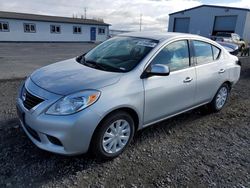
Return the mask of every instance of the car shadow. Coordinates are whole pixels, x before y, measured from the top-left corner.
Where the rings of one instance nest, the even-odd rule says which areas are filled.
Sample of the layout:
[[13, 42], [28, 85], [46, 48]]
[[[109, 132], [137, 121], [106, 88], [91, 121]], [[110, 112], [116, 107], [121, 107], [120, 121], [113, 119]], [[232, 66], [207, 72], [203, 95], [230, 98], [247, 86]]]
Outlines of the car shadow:
[[211, 115], [211, 114], [208, 109], [204, 106], [197, 108], [186, 112], [168, 119], [162, 121], [151, 125], [138, 131], [136, 135], [135, 134], [135, 142], [139, 142], [137, 140], [144, 141], [140, 139], [143, 137], [147, 137], [149, 140], [152, 136], [153, 137], [156, 135], [154, 133], [158, 134], [159, 136], [163, 134], [170, 135], [174, 132], [177, 131], [184, 129], [185, 129], [188, 123], [198, 119], [201, 118], [205, 118], [205, 116], [207, 116]]

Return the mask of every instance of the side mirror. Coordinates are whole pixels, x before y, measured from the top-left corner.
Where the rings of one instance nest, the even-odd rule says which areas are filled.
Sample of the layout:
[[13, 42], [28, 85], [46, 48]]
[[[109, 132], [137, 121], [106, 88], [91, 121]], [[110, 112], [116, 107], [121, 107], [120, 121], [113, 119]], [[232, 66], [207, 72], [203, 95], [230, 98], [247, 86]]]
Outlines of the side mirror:
[[147, 78], [153, 76], [168, 76], [170, 74], [170, 70], [168, 66], [166, 65], [159, 64], [155, 64], [151, 66], [145, 71], [144, 72], [141, 76], [142, 80], [143, 78]]

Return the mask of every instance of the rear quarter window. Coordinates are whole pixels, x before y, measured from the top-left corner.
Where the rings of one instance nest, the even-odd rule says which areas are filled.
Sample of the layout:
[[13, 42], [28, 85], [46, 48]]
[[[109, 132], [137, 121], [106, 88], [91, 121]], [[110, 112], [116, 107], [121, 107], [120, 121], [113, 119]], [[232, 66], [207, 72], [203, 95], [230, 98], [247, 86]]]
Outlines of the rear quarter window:
[[221, 51], [220, 49], [212, 45], [213, 59], [215, 60], [219, 59]]

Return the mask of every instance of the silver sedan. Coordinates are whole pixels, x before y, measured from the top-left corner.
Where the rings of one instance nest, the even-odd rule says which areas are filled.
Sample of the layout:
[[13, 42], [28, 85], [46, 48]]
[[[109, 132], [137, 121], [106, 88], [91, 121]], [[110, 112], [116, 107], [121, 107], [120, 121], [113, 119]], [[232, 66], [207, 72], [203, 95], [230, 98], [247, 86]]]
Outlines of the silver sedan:
[[17, 100], [17, 110], [22, 127], [33, 143], [42, 149], [63, 155], [74, 155], [84, 153], [90, 150], [98, 157], [104, 159], [111, 159], [122, 153], [129, 144], [136, 131], [158, 122], [203, 105], [207, 105], [211, 111], [218, 112], [223, 108], [228, 98], [231, 89], [240, 77], [240, 67], [238, 58], [230, 54], [219, 44], [206, 38], [190, 34], [141, 32], [125, 34], [112, 38], [94, 48], [89, 52], [78, 57], [53, 64], [37, 70], [29, 76], [21, 87]]

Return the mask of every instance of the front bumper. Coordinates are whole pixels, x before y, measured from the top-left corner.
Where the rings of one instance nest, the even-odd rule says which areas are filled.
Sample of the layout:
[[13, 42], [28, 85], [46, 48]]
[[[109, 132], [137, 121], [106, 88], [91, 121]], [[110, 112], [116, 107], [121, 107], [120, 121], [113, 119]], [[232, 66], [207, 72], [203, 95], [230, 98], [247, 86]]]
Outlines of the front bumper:
[[95, 129], [101, 120], [100, 116], [89, 108], [85, 109], [82, 111], [71, 115], [59, 116], [53, 115], [49, 115], [45, 114], [45, 113], [49, 106], [62, 97], [58, 95], [54, 94], [42, 89], [36, 85], [29, 79], [25, 83], [25, 88], [31, 93], [37, 96], [42, 96], [45, 100], [41, 103], [30, 110], [28, 110], [24, 107], [22, 99], [18, 96], [17, 103], [17, 109], [20, 121], [23, 129], [33, 143], [41, 149], [60, 154], [67, 155], [74, 155], [84, 153], [88, 151], [91, 140], [93, 134]]

